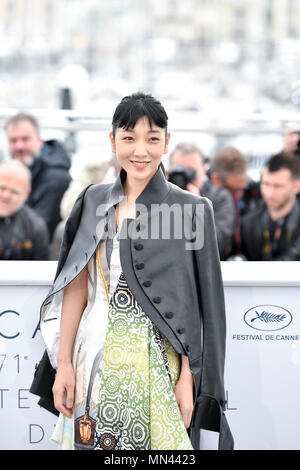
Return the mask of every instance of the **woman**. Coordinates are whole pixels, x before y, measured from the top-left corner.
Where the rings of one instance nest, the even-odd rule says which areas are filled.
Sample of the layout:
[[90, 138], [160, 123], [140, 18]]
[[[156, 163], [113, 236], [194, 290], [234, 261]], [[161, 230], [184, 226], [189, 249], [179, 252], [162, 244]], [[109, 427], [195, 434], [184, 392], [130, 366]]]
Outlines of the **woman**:
[[67, 223], [55, 281], [41, 309], [41, 328], [52, 367], [57, 370], [53, 391], [55, 408], [61, 413], [53, 436], [63, 448], [116, 449], [199, 449], [199, 428], [220, 431], [219, 448], [232, 448], [233, 442], [223, 411], [225, 406], [223, 380], [225, 345], [225, 315], [223, 290], [212, 210], [208, 200], [188, 193], [167, 182], [161, 162], [163, 154], [167, 153], [170, 136], [167, 129], [167, 115], [161, 104], [150, 95], [139, 93], [123, 98], [114, 113], [110, 141], [122, 169], [114, 184], [89, 186], [78, 198]]

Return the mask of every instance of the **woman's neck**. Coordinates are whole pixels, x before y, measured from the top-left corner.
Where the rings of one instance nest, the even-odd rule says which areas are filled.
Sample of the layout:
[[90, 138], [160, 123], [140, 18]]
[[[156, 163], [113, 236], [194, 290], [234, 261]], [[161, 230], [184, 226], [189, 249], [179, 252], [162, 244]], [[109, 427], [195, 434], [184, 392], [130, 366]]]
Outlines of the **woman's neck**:
[[127, 173], [126, 179], [124, 183], [124, 192], [127, 199], [128, 206], [129, 205], [135, 203], [135, 201], [145, 188], [154, 175], [150, 176], [147, 180], [133, 179]]

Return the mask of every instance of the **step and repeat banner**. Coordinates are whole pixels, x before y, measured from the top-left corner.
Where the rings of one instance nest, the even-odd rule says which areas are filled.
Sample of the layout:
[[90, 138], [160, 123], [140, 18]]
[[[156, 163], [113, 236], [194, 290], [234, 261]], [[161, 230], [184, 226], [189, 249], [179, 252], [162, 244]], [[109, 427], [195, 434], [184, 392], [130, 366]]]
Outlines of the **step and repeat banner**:
[[40, 359], [45, 348], [41, 336], [39, 328], [39, 308], [49, 289], [49, 286], [0, 286], [0, 424], [0, 449], [38, 450], [56, 449], [57, 447], [50, 439], [57, 417], [37, 405], [38, 397], [28, 392], [34, 375], [35, 365]]
[[260, 449], [275, 450], [300, 449], [300, 302], [299, 287], [276, 286], [270, 287], [225, 287], [227, 318], [227, 348], [225, 378], [227, 393], [227, 414], [234, 437], [237, 449]]
[[[244, 450], [265, 449], [300, 449], [300, 302], [299, 287], [286, 285], [253, 285], [251, 281], [236, 285], [232, 282], [225, 282], [225, 293], [227, 317], [227, 349], [225, 375], [227, 406], [227, 416], [235, 441], [235, 448]], [[37, 405], [38, 398], [28, 392], [33, 378], [35, 365], [41, 357], [44, 347], [39, 327], [39, 308], [49, 289], [50, 285], [19, 285], [0, 285], [0, 449], [54, 450], [58, 447], [50, 440], [57, 418]], [[204, 448], [215, 448], [218, 435], [214, 433], [202, 433]]]

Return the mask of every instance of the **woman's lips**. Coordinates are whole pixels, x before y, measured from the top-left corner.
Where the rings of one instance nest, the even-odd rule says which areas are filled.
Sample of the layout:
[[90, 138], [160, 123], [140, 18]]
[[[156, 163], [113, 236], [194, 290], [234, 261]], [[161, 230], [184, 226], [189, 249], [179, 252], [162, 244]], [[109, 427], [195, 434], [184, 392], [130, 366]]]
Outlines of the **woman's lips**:
[[131, 162], [135, 168], [140, 169], [142, 169], [146, 167], [150, 162], [145, 161], [143, 162], [135, 161], [131, 161]]

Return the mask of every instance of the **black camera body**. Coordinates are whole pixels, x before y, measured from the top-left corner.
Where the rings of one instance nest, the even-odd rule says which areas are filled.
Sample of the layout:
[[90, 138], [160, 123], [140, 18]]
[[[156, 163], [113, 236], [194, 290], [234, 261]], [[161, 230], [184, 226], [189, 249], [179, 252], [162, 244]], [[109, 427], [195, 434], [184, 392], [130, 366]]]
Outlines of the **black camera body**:
[[187, 185], [193, 181], [196, 176], [196, 170], [192, 168], [186, 167], [182, 165], [176, 165], [175, 167], [168, 171], [168, 181], [176, 185], [182, 189], [186, 190], [187, 189]]

